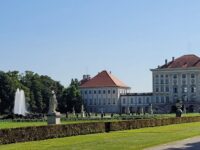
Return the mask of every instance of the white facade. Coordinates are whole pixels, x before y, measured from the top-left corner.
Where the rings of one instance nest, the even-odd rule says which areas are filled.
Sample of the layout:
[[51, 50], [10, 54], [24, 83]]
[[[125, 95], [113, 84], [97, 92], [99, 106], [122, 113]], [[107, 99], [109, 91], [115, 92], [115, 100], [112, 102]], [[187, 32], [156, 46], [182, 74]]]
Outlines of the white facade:
[[142, 108], [144, 112], [148, 112], [149, 106], [154, 103], [154, 102], [153, 98], [152, 93], [127, 93], [129, 94], [125, 94], [121, 95], [120, 100], [121, 98], [121, 112], [123, 113], [127, 113], [127, 109], [128, 111], [129, 109], [130, 113], [134, 113], [139, 112]]
[[81, 93], [85, 106], [87, 106], [87, 111], [90, 112], [103, 112], [116, 113], [120, 112], [120, 95], [122, 94], [126, 94], [128, 89], [127, 88], [113, 87], [103, 87], [99, 88], [81, 88]]
[[181, 100], [185, 102], [200, 102], [200, 68], [188, 68], [182, 69], [184, 68], [176, 68], [172, 69], [165, 68], [167, 69], [156, 69], [152, 70], [153, 74], [153, 91], [155, 98], [156, 102], [173, 103], [174, 103], [178, 100]]

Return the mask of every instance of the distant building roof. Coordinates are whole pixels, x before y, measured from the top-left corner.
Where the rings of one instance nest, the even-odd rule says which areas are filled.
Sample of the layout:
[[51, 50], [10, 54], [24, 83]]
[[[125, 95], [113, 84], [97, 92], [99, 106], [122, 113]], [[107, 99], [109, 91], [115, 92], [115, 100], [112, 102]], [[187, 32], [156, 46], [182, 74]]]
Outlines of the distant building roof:
[[158, 69], [171, 68], [185, 68], [196, 67], [200, 67], [200, 58], [198, 56], [194, 55], [184, 55], [180, 57], [171, 61], [168, 63], [167, 63], [160, 67], [158, 67]]
[[97, 74], [97, 75], [86, 82], [80, 85], [80, 88], [92, 88], [107, 87], [116, 87], [129, 88], [128, 86], [123, 83], [123, 82], [118, 79], [113, 75], [104, 70], [105, 71], [101, 71], [103, 72]]

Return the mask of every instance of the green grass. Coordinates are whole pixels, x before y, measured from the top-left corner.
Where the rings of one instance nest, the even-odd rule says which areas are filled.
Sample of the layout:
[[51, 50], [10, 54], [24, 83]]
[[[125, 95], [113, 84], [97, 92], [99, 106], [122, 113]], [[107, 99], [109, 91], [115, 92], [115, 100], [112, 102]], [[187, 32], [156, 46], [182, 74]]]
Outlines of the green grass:
[[[36, 126], [42, 126], [47, 125], [47, 122], [19, 122], [5, 121], [5, 122], [3, 121], [1, 122], [0, 123], [0, 129], [15, 128], [23, 127]], [[117, 121], [115, 120], [78, 120], [76, 121], [62, 121], [62, 124], [73, 124], [82, 123], [97, 122], [104, 122]]]
[[41, 141], [22, 143], [6, 145], [1, 145], [0, 148], [2, 150], [40, 150], [97, 150], [108, 150], [106, 149], [113, 150], [138, 150], [149, 147], [178, 140], [200, 135], [200, 122], [195, 122], [197, 123], [192, 123], [172, 125], [159, 127], [150, 128], [146, 128], [133, 130], [129, 130], [116, 132], [97, 134], [88, 135], [62, 138]]
[[[45, 122], [22, 122], [6, 121], [0, 121], [0, 129], [13, 128], [25, 127], [32, 126], [38, 126], [47, 125], [47, 123]], [[71, 124], [80, 123], [95, 122], [99, 122], [104, 121], [102, 122], [111, 121], [115, 121], [119, 119], [112, 119], [102, 120], [96, 119], [98, 120], [74, 120], [62, 121], [62, 124]], [[163, 114], [161, 115], [156, 115], [152, 116], [152, 118], [166, 118], [175, 117], [175, 114]], [[198, 113], [192, 113], [188, 114], [183, 114], [183, 116], [191, 117], [194, 116], [200, 116], [200, 114]], [[126, 117], [130, 118], [133, 116], [128, 116]], [[149, 117], [151, 118], [151, 116]]]

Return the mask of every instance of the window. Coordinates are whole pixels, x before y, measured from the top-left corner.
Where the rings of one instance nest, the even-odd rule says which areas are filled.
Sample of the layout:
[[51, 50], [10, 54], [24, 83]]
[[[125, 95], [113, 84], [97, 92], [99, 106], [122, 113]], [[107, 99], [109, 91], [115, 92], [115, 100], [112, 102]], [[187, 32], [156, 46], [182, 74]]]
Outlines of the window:
[[92, 99], [90, 99], [90, 103], [88, 104], [92, 105]]
[[177, 84], [177, 80], [174, 80], [173, 83], [175, 86]]
[[108, 90], [108, 94], [110, 94], [110, 90]]
[[182, 80], [182, 84], [185, 85], [186, 85], [186, 80], [184, 80], [186, 79]]
[[172, 76], [174, 77], [172, 78], [177, 79], [177, 75], [176, 74]]
[[165, 75], [165, 78], [168, 78], [168, 75]]
[[133, 98], [131, 98], [131, 104], [133, 104]]
[[107, 91], [103, 90], [103, 94], [107, 93], [105, 92]]
[[139, 104], [143, 103], [142, 102], [140, 97], [139, 100]]
[[156, 99], [156, 103], [159, 103], [159, 97], [157, 95]]
[[161, 92], [164, 92], [164, 86], [161, 86]]
[[165, 91], [168, 92], [169, 92], [169, 86], [166, 86]]
[[159, 92], [159, 87], [156, 87], [156, 92]]
[[191, 87], [191, 93], [196, 93], [196, 87]]
[[94, 90], [94, 94], [96, 94], [96, 90]]
[[195, 75], [193, 74], [191, 74], [191, 78], [195, 78]]
[[164, 80], [162, 78], [160, 81], [161, 84], [164, 84]]
[[115, 99], [113, 97], [113, 104], [115, 104]]
[[186, 79], [184, 78], [186, 78], [186, 74], [182, 74], [182, 78]]
[[96, 99], [94, 99], [94, 105], [96, 105]]
[[187, 93], [187, 87], [182, 87], [182, 93]]
[[169, 103], [169, 96], [166, 96], [166, 103]]
[[101, 99], [99, 99], [99, 105], [101, 105]]
[[101, 94], [101, 90], [99, 90], [99, 94]]
[[178, 93], [178, 91], [177, 87], [174, 87], [173, 89], [173, 93]]
[[165, 79], [165, 83], [168, 84], [169, 84], [169, 79]]
[[125, 97], [123, 100], [123, 104], [127, 103], [126, 102]]
[[162, 95], [161, 99], [161, 103], [164, 103], [164, 97]]
[[85, 91], [85, 94], [87, 94], [87, 91]]
[[106, 100], [104, 98], [103, 100], [103, 104], [105, 105], [106, 104]]
[[91, 90], [89, 90], [89, 94], [91, 94]]
[[108, 104], [110, 104], [110, 99], [108, 99]]
[[87, 101], [89, 100], [85, 99], [84, 102], [87, 106]]
[[150, 103], [149, 98], [147, 96], [146, 101], [148, 103]]
[[115, 94], [115, 90], [113, 90], [113, 94]]

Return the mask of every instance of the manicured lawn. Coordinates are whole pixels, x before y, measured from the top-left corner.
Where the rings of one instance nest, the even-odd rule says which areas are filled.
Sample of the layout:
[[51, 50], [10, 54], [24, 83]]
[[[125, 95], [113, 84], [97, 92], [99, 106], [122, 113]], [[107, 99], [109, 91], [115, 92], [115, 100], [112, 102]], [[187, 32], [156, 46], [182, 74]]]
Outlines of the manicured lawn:
[[70, 137], [55, 139], [41, 141], [22, 143], [6, 145], [1, 145], [0, 148], [2, 150], [39, 150], [95, 150], [122, 150], [126, 149], [127, 150], [139, 150], [144, 148], [153, 146], [173, 141], [178, 140], [200, 135], [200, 122], [192, 123], [172, 125], [159, 127], [150, 128], [146, 128], [134, 130], [129, 130], [117, 132], [106, 133], [89, 135]]
[[[6, 122], [0, 122], [0, 129], [13, 128], [25, 127], [32, 126], [40, 126], [47, 125], [47, 122], [18, 122], [6, 121], [8, 122], [4, 121]], [[81, 123], [96, 122], [103, 122], [112, 121], [116, 121], [114, 120], [87, 120], [81, 121], [82, 120], [78, 121], [62, 121], [62, 124], [72, 124]]]
[[[36, 126], [47, 125], [47, 123], [45, 122], [20, 122], [4, 121], [0, 121], [0, 129], [11, 128], [25, 127], [30, 126]], [[92, 122], [111, 121], [116, 121], [116, 119], [111, 119], [109, 120], [85, 120], [69, 121], [62, 121], [62, 124], [67, 124], [82, 123]], [[160, 115], [153, 115], [152, 118], [166, 118], [175, 117], [175, 114], [164, 114]], [[200, 116], [200, 114], [198, 113], [190, 113], [188, 114], [183, 114], [183, 116], [188, 116], [186, 117], [192, 116], [190, 117], [195, 116]], [[129, 116], [127, 117], [132, 117], [130, 116]]]

